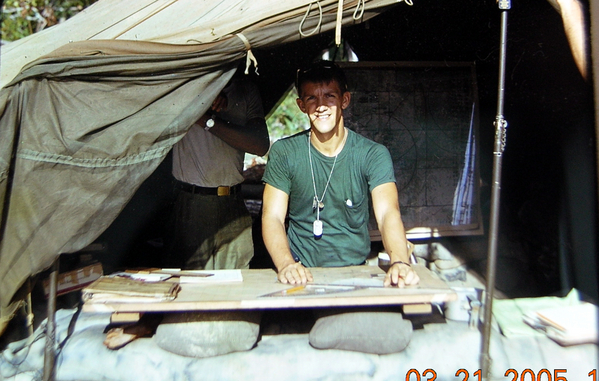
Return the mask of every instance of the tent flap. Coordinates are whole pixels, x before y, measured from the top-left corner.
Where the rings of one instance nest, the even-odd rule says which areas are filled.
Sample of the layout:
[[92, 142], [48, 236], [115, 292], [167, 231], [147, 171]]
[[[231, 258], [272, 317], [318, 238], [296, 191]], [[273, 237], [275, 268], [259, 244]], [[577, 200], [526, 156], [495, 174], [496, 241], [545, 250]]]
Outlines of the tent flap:
[[[5, 216], [0, 249], [0, 296], [2, 305], [6, 306], [13, 294], [29, 275], [37, 273], [50, 265], [58, 254], [77, 251], [92, 242], [116, 217], [140, 185], [153, 171], [196, 119], [208, 109], [211, 101], [225, 85], [236, 69], [238, 60], [244, 55], [243, 44], [240, 40], [235, 53], [204, 55], [191, 54], [185, 59], [164, 55], [161, 69], [176, 71], [178, 66], [184, 65], [181, 75], [158, 75], [154, 77], [144, 71], [154, 64], [152, 60], [144, 64], [132, 62], [131, 57], [93, 56], [86, 60], [59, 62], [48, 61], [31, 67], [36, 76], [25, 71], [22, 75], [24, 79], [3, 90], [4, 112], [0, 121], [0, 131], [10, 139], [3, 139], [0, 186], [0, 195], [4, 195]], [[194, 61], [196, 75], [192, 77], [184, 69]], [[12, 143], [17, 141], [16, 159], [12, 159]], [[43, 71], [48, 78], [39, 79]], [[85, 67], [94, 67], [89, 74]], [[139, 74], [132, 67], [139, 67]]]

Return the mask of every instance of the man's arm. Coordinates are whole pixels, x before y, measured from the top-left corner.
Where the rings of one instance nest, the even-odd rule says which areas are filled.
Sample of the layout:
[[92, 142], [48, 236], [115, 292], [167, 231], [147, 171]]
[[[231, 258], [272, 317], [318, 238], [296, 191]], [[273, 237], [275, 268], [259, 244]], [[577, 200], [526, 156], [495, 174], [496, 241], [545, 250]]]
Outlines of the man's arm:
[[[227, 122], [217, 117], [215, 117], [215, 125], [208, 130], [234, 148], [253, 154], [260, 156], [264, 156], [268, 151], [270, 144], [269, 136], [267, 126], [264, 118], [254, 118], [249, 120], [245, 126], [241, 126]], [[209, 116], [205, 113], [197, 123], [201, 126], [205, 126]]]
[[419, 283], [419, 277], [409, 264], [410, 260], [408, 253], [407, 240], [400, 212], [397, 189], [395, 183], [386, 183], [380, 185], [373, 189], [372, 194], [373, 207], [378, 226], [382, 236], [384, 246], [390, 258], [392, 264], [399, 261], [404, 263], [397, 263], [391, 266], [388, 271], [384, 281], [384, 286], [395, 285], [401, 287], [408, 285], [413, 285]]
[[285, 220], [287, 212], [288, 202], [288, 195], [284, 192], [266, 183], [263, 195], [262, 220], [262, 230], [263, 240], [277, 270], [278, 274], [278, 278], [280, 282], [294, 284], [312, 281], [312, 274], [299, 262], [295, 262], [290, 250], [285, 227]]

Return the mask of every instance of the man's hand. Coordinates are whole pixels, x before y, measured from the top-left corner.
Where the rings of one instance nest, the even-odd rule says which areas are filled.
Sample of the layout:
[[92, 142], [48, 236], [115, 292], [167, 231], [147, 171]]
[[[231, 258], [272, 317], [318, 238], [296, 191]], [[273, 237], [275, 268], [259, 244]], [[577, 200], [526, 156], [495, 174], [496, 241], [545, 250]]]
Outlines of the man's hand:
[[384, 280], [384, 287], [395, 286], [400, 288], [411, 285], [416, 285], [419, 281], [419, 277], [416, 273], [412, 268], [412, 267], [404, 263], [394, 263], [388, 270]]
[[302, 265], [301, 262], [295, 262], [297, 263], [290, 264], [282, 268], [278, 273], [278, 279], [281, 283], [298, 284], [305, 284], [314, 280], [309, 270]]

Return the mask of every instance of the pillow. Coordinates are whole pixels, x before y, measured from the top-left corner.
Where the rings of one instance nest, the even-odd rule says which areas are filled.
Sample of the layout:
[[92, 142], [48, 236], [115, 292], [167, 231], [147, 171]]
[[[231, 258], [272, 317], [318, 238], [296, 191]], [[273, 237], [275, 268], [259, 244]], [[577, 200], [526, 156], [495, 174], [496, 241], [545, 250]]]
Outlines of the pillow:
[[404, 320], [401, 313], [395, 312], [351, 312], [332, 315], [318, 318], [309, 335], [309, 342], [316, 349], [338, 349], [376, 354], [386, 354], [399, 352], [406, 348], [411, 338], [413, 330], [412, 323], [408, 320]]
[[170, 352], [184, 356], [193, 357], [207, 357], [225, 354], [233, 352], [251, 350], [258, 340], [261, 315], [261, 311], [209, 311], [205, 312], [174, 313], [166, 315], [162, 322], [158, 327], [153, 338], [159, 347]]

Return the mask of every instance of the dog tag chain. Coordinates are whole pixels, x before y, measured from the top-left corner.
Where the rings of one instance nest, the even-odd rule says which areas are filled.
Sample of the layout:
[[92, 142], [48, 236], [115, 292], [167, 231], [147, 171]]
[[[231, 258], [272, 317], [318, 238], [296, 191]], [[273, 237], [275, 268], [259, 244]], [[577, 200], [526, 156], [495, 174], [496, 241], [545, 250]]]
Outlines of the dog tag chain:
[[323, 224], [319, 217], [320, 216], [320, 212], [325, 206], [323, 201], [326, 194], [337, 159], [338, 153], [335, 156], [322, 196], [319, 198], [317, 193], [311, 153], [311, 145], [310, 141], [311, 131], [308, 135], [308, 149], [310, 165], [314, 193], [313, 206], [312, 204], [313, 211], [316, 211], [316, 219], [313, 223], [313, 233], [315, 237], [320, 237], [323, 233]]

